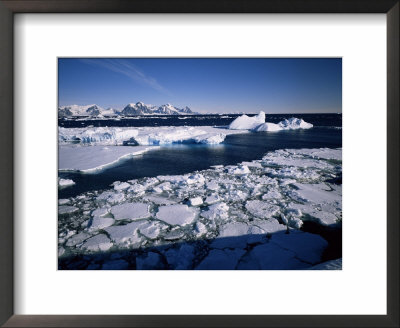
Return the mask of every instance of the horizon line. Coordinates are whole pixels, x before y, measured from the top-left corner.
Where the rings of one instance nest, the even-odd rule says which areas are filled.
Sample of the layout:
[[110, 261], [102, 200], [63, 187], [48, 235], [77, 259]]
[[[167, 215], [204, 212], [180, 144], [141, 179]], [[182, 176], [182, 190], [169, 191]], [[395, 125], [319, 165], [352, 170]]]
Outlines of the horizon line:
[[[262, 111], [266, 114], [342, 114], [342, 110], [338, 111], [326, 112], [292, 112], [288, 111], [282, 112], [268, 112], [265, 110], [261, 109], [256, 112], [248, 112], [237, 110], [234, 112], [212, 112], [209, 110], [202, 110], [194, 113], [201, 114], [253, 114], [257, 114]], [[168, 102], [161, 105], [147, 104], [142, 101], [138, 101], [136, 102], [130, 102], [122, 108], [114, 107], [111, 106], [105, 107], [96, 103], [87, 104], [83, 105], [76, 104], [62, 105], [58, 105], [58, 108], [62, 107], [75, 106], [86, 106], [95, 105], [105, 109], [110, 109], [123, 110], [123, 108], [130, 104], [134, 104], [141, 103], [147, 106], [154, 106], [171, 105], [176, 106]], [[192, 107], [186, 105], [183, 107], [187, 107], [192, 110]], [[158, 114], [161, 115], [167, 115], [165, 114]], [[138, 114], [134, 116], [139, 116]]]

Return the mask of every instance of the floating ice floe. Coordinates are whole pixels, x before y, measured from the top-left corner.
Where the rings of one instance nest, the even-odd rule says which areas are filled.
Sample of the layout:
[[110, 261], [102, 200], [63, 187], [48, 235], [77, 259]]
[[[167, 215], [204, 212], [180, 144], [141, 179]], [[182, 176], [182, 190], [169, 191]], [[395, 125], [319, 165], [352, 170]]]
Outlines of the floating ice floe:
[[163, 221], [171, 225], [185, 225], [189, 224], [193, 222], [196, 216], [197, 212], [194, 208], [190, 208], [186, 205], [181, 205], [177, 204], [175, 205], [168, 205], [159, 207], [158, 212], [156, 216], [159, 220]]
[[61, 214], [68, 214], [79, 211], [79, 208], [74, 206], [70, 206], [62, 205], [64, 206], [59, 206], [58, 209], [58, 213]]
[[116, 205], [112, 207], [110, 211], [114, 217], [115, 220], [136, 220], [150, 217], [149, 206], [148, 204], [142, 203], [124, 203], [122, 204]]
[[58, 178], [58, 184], [60, 188], [71, 186], [75, 184], [75, 182], [74, 181], [70, 179], [66, 179]]
[[262, 110], [258, 115], [251, 117], [244, 115], [237, 118], [229, 125], [229, 129], [234, 130], [250, 130], [256, 132], [267, 131], [271, 132], [285, 130], [304, 129], [308, 129], [313, 127], [312, 123], [308, 123], [301, 119], [293, 117], [293, 118], [286, 119], [276, 124], [275, 123], [265, 122], [265, 114]]
[[89, 231], [96, 231], [111, 226], [115, 223], [115, 220], [113, 218], [107, 217], [95, 217], [90, 221], [89, 222], [88, 227]]
[[222, 202], [209, 206], [207, 210], [201, 212], [201, 216], [209, 220], [214, 220], [218, 218], [221, 219], [226, 219], [228, 216], [229, 206]]
[[307, 221], [312, 221], [322, 229], [335, 229], [340, 227], [342, 216], [341, 185], [336, 182], [341, 175], [341, 149], [316, 149], [288, 149], [269, 152], [261, 159], [236, 165], [214, 167], [210, 169], [183, 175], [153, 177], [114, 182], [108, 190], [88, 192], [73, 198], [59, 200], [59, 266], [63, 269], [179, 269], [320, 269], [340, 268], [340, 262], [318, 266], [324, 259], [323, 255], [329, 244], [321, 236], [304, 231]]
[[59, 199], [58, 202], [59, 205], [64, 205], [70, 203], [70, 200], [68, 199]]
[[201, 197], [193, 197], [195, 198], [191, 198], [189, 201], [190, 205], [193, 206], [197, 206], [203, 204], [203, 201]]
[[276, 205], [266, 201], [254, 200], [250, 200], [245, 205], [247, 210], [252, 214], [257, 217], [262, 218], [270, 218], [279, 212], [280, 208], [280, 207]]
[[106, 251], [110, 249], [113, 245], [110, 240], [107, 236], [103, 234], [99, 234], [86, 240], [82, 246], [82, 248], [91, 251]]
[[122, 247], [135, 245], [139, 245], [142, 239], [137, 233], [138, 227], [144, 223], [138, 222], [133, 222], [125, 225], [113, 226], [108, 227], [104, 229], [107, 233], [112, 241], [116, 244]]

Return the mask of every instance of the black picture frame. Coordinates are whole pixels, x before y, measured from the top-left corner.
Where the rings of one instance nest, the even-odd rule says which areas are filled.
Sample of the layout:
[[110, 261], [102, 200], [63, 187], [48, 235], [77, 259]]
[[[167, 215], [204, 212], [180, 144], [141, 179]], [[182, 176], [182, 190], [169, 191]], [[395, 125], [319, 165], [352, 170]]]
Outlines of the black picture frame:
[[[303, 327], [399, 327], [399, 162], [399, 39], [399, 0], [225, 0], [97, 0], [0, 0], [0, 148], [2, 152], [0, 159], [0, 204], [1, 208], [0, 231], [0, 323], [6, 327], [175, 327]], [[203, 316], [171, 315], [167, 316], [145, 315], [92, 316], [84, 315], [14, 315], [13, 281], [13, 217], [14, 197], [13, 178], [14, 174], [13, 151], [13, 57], [13, 18], [15, 13], [385, 13], [387, 18], [387, 315], [294, 315], [284, 316], [280, 315], [230, 316], [223, 315]]]

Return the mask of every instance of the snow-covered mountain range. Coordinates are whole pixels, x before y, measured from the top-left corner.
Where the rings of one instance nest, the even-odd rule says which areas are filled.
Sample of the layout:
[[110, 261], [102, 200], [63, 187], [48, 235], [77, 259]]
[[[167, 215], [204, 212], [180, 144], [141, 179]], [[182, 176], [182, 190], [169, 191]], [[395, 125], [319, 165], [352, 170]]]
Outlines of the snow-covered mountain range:
[[159, 106], [147, 105], [142, 102], [138, 102], [136, 103], [131, 103], [127, 105], [121, 110], [110, 108], [105, 109], [95, 104], [83, 106], [76, 105], [62, 106], [58, 108], [58, 113], [59, 117], [78, 116], [93, 116], [97, 117], [112, 116], [120, 116], [149, 115], [177, 115], [198, 114], [191, 111], [190, 107], [179, 108], [169, 104]]

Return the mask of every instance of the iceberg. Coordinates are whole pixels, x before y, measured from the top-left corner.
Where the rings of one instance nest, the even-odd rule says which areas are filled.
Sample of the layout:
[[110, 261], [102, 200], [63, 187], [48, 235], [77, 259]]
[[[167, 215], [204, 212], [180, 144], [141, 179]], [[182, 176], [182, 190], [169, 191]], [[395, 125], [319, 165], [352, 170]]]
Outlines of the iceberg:
[[285, 130], [304, 129], [309, 129], [314, 126], [310, 123], [306, 122], [302, 119], [297, 118], [293, 117], [282, 121], [276, 124], [275, 123], [265, 122], [265, 112], [261, 111], [257, 116], [251, 117], [244, 115], [241, 116], [232, 121], [228, 127], [228, 129], [233, 130], [249, 130], [254, 132], [258, 132], [267, 131], [272, 132]]
[[208, 128], [206, 131], [203, 127], [161, 127], [156, 130], [153, 128], [145, 128], [140, 130], [138, 135], [135, 139], [139, 145], [163, 145], [177, 143], [188, 143], [211, 144], [217, 144], [221, 143], [225, 140], [226, 134], [218, 131], [213, 131]]
[[278, 123], [278, 124], [283, 130], [300, 129], [308, 129], [313, 127], [314, 126], [310, 123], [305, 122], [303, 119], [301, 119], [293, 117], [293, 118], [286, 119]]
[[229, 129], [234, 130], [252, 130], [257, 128], [257, 127], [265, 122], [265, 114], [263, 111], [259, 111], [261, 112], [256, 116], [252, 117], [246, 116], [248, 115], [243, 115], [237, 118], [232, 122], [230, 123], [229, 128]]
[[266, 123], [261, 124], [254, 129], [252, 130], [256, 132], [267, 131], [273, 132], [274, 131], [281, 131], [282, 129], [280, 125], [278, 124], [266, 122]]

